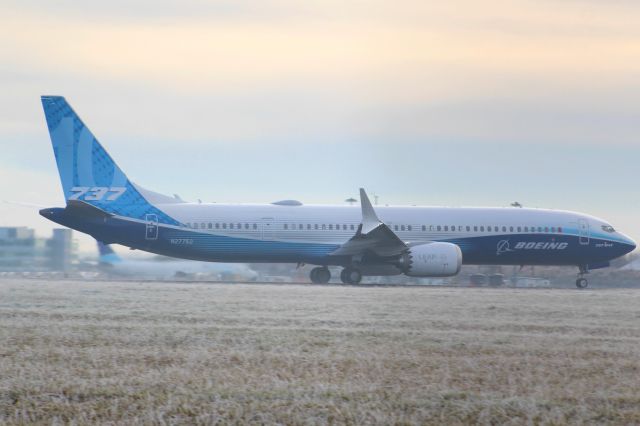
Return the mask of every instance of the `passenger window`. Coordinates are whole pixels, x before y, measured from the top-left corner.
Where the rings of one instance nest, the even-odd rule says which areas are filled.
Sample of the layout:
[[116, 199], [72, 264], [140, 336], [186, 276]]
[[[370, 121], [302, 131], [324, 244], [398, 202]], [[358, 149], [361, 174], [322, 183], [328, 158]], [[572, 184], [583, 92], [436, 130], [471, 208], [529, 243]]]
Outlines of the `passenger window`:
[[447, 232], [448, 232], [448, 226], [444, 226], [444, 231]]
[[257, 224], [254, 223], [253, 225], [253, 229], [256, 230], [257, 230]]
[[538, 227], [538, 232], [541, 233], [542, 233], [542, 227]]
[[405, 225], [401, 225], [400, 227], [401, 231], [404, 231], [405, 229]]
[[284, 230], [288, 230], [288, 224], [285, 223], [284, 226]]
[[506, 226], [503, 226], [502, 228], [502, 232], [506, 232]]
[[517, 232], [520, 233], [521, 232], [521, 228], [519, 225], [517, 228]]
[[474, 232], [477, 232], [478, 231], [478, 227], [476, 226], [474, 226]]
[[207, 225], [208, 230], [209, 229], [212, 229], [212, 223], [209, 222]]
[[230, 229], [234, 229], [234, 224], [232, 223], [230, 223], [229, 226]]
[[484, 226], [480, 226], [480, 231], [483, 232], [484, 232]]
[[331, 224], [329, 224], [328, 229], [331, 230], [333, 229], [333, 225]]
[[437, 231], [441, 231], [441, 227], [439, 224], [437, 227]]
[[423, 232], [426, 231], [426, 226], [424, 225], [422, 225], [422, 228], [421, 228]]
[[314, 229], [316, 230], [320, 229], [319, 228], [318, 224], [314, 224]]
[[352, 231], [355, 230], [354, 224], [352, 224], [351, 223], [350, 228]]
[[322, 230], [326, 230], [326, 224], [322, 224]]
[[223, 229], [227, 229], [227, 224], [225, 223], [223, 223], [222, 226]]
[[560, 227], [558, 227], [558, 233], [562, 233], [562, 228]]
[[556, 231], [555, 227], [551, 227], [551, 232], [553, 233], [557, 232]]
[[298, 228], [299, 230], [303, 230], [304, 226], [303, 228], [303, 224], [299, 224]]
[[548, 233], [549, 232], [549, 228], [547, 227], [545, 227], [544, 230], [545, 233]]

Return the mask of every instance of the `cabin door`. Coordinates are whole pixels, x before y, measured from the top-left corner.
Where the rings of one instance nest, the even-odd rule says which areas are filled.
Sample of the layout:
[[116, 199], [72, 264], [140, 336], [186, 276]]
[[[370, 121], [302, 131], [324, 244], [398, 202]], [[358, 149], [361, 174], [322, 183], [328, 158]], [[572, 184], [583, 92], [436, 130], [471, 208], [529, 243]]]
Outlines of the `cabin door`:
[[157, 240], [158, 236], [158, 218], [156, 214], [146, 214], [145, 217], [146, 222], [145, 239], [148, 240]]
[[578, 222], [579, 239], [579, 243], [582, 245], [588, 245], [590, 241], [590, 233], [589, 224], [587, 220], [585, 219], [579, 219]]

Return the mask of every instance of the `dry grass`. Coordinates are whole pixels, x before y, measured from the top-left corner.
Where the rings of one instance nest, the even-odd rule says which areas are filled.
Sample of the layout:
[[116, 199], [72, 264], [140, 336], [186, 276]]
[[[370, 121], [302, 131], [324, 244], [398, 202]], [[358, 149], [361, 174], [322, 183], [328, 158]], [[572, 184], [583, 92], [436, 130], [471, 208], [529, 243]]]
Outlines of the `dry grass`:
[[425, 288], [367, 288], [290, 285], [281, 286], [102, 282], [49, 282], [0, 280], [0, 423], [161, 423], [404, 424], [491, 424], [640, 423], [640, 291], [628, 290], [593, 291]]

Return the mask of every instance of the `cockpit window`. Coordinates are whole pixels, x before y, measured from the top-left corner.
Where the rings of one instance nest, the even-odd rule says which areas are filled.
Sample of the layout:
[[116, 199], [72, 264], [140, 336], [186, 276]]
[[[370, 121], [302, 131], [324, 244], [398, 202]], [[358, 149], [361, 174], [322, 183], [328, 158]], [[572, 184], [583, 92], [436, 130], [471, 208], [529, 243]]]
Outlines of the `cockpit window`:
[[614, 233], [615, 231], [615, 230], [612, 226], [608, 225], [602, 225], [602, 229], [606, 232], [610, 233]]

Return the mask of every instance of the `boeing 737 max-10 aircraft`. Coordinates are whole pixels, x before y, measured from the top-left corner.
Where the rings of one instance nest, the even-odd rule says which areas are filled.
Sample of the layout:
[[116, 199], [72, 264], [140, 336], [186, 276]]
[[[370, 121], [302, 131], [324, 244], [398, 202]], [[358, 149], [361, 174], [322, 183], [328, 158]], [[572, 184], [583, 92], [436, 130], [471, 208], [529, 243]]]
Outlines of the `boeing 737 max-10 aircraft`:
[[107, 244], [116, 243], [136, 249], [179, 258], [217, 262], [266, 262], [314, 264], [310, 278], [315, 283], [327, 283], [331, 277], [329, 265], [342, 266], [341, 280], [346, 283], [359, 283], [363, 275], [389, 275], [404, 274], [415, 277], [441, 277], [457, 275], [462, 264], [539, 265], [573, 265], [579, 268], [577, 287], [585, 287], [588, 283], [584, 276], [589, 270], [608, 266], [609, 261], [635, 249], [635, 242], [616, 230], [606, 221], [576, 212], [522, 208], [373, 207], [364, 190], [360, 190], [361, 206], [303, 205], [298, 201], [288, 200], [265, 205], [252, 204], [244, 205], [189, 203], [144, 189], [129, 180], [62, 96], [43, 96], [42, 101], [67, 207], [42, 209], [39, 213], [49, 220], [88, 234]]

